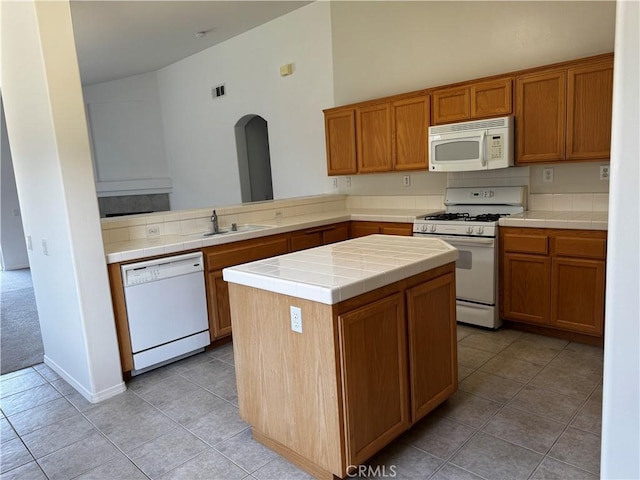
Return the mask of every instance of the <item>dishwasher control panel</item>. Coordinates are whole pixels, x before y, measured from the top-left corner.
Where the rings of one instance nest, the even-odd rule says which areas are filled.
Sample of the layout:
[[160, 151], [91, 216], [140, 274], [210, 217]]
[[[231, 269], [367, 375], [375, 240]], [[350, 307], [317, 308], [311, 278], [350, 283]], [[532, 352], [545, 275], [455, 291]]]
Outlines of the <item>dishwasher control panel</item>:
[[121, 267], [124, 287], [129, 287], [144, 284], [204, 270], [202, 253], [197, 252], [195, 253], [175, 256], [125, 265]]

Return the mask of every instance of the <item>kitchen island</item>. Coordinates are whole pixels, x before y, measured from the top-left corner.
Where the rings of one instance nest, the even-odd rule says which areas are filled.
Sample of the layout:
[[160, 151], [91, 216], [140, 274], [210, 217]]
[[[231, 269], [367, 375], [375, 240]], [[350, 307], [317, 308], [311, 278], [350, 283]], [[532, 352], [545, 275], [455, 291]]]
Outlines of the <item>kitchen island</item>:
[[343, 478], [454, 393], [457, 388], [455, 293], [455, 263], [458, 251], [439, 239], [372, 235], [224, 269], [223, 274], [229, 287], [240, 414], [252, 427], [255, 438], [318, 478]]

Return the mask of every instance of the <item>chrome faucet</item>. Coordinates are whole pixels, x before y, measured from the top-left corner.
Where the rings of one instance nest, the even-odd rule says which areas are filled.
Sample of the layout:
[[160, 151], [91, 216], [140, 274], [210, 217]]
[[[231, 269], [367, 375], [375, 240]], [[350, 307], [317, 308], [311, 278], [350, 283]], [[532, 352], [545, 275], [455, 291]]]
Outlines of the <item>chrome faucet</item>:
[[212, 228], [212, 232], [213, 234], [217, 234], [220, 232], [219, 227], [218, 221], [218, 217], [215, 210], [213, 210], [213, 212], [211, 216]]

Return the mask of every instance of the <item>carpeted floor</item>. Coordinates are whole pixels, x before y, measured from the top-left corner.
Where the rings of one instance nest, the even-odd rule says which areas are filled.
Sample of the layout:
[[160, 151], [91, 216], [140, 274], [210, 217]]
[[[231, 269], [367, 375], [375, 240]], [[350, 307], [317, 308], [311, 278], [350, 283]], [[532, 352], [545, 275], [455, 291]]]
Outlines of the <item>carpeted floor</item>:
[[41, 334], [30, 271], [28, 268], [19, 270], [0, 271], [0, 373], [4, 374], [25, 368], [43, 362], [44, 353]]

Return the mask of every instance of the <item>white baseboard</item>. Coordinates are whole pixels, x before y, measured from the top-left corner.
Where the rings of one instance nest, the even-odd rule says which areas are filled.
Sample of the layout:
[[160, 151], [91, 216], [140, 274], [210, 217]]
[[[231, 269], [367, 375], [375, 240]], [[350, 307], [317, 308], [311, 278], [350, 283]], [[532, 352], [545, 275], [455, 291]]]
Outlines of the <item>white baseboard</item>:
[[4, 268], [4, 270], [7, 271], [25, 269], [30, 268], [29, 262], [25, 264], [14, 265], [10, 265], [8, 267], [5, 263]]
[[123, 381], [119, 384], [113, 386], [99, 392], [95, 393], [88, 390], [81, 384], [77, 381], [54, 361], [45, 355], [44, 358], [44, 363], [47, 365], [66, 381], [85, 398], [92, 403], [98, 403], [126, 391], [126, 385]]

